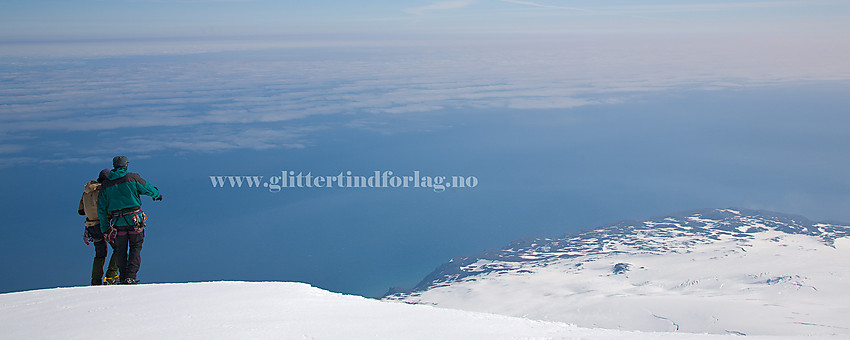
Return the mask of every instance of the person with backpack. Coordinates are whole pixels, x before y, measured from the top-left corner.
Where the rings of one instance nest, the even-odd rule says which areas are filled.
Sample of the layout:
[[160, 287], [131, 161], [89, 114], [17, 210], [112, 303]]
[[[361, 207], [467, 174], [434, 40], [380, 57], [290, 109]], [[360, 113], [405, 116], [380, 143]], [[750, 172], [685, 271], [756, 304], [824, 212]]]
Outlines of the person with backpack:
[[140, 195], [146, 195], [152, 197], [156, 201], [162, 201], [162, 195], [156, 187], [147, 182], [137, 173], [131, 173], [127, 171], [129, 162], [126, 156], [115, 156], [113, 160], [113, 168], [102, 185], [101, 193], [97, 203], [101, 231], [106, 235], [106, 240], [114, 240], [115, 250], [118, 254], [117, 264], [120, 272], [120, 283], [125, 284], [137, 284], [137, 275], [141, 262], [141, 251], [144, 238], [144, 229], [146, 225], [146, 215], [141, 209], [141, 202]]
[[110, 259], [105, 279], [103, 269], [107, 252], [107, 243], [100, 227], [100, 221], [98, 216], [97, 205], [98, 198], [101, 192], [102, 182], [107, 179], [110, 169], [103, 169], [100, 173], [96, 181], [92, 180], [85, 184], [84, 189], [79, 205], [78, 213], [87, 217], [84, 223], [85, 229], [83, 238], [86, 245], [93, 243], [95, 250], [95, 256], [93, 262], [91, 276], [91, 285], [114, 284], [118, 283], [119, 279], [119, 271], [115, 256], [114, 243], [109, 243], [113, 248], [113, 253]]

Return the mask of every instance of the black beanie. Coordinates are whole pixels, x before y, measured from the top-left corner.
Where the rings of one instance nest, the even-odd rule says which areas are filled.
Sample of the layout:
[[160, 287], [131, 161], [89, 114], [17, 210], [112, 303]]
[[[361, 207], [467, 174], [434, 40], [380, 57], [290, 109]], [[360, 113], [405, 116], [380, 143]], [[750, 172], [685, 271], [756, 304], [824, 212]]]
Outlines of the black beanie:
[[109, 178], [108, 177], [110, 172], [110, 169], [103, 169], [99, 174], [97, 181], [98, 182], [102, 182]]

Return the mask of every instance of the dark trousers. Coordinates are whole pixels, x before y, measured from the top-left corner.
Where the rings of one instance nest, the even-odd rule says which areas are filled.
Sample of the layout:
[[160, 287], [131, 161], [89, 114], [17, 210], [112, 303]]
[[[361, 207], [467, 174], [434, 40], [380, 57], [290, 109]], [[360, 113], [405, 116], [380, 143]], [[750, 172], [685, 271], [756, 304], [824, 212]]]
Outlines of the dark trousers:
[[127, 279], [135, 279], [141, 263], [141, 252], [144, 239], [144, 231], [136, 233], [131, 227], [117, 226], [118, 233], [114, 242], [114, 252], [118, 258], [117, 262], [120, 273], [120, 278], [122, 282]]
[[[93, 261], [91, 284], [94, 285], [101, 285], [104, 273], [103, 268], [108, 251], [107, 244], [104, 240], [99, 225], [95, 225], [86, 228], [92, 237], [95, 250], [95, 257]], [[110, 257], [108, 268], [106, 274], [107, 277], [112, 277], [117, 276], [119, 271], [115, 255], [114, 244], [109, 244], [113, 246], [113, 256]]]
[[95, 257], [98, 258], [105, 258], [107, 254], [107, 244], [101, 237], [100, 241], [94, 241], [93, 243], [95, 250]]

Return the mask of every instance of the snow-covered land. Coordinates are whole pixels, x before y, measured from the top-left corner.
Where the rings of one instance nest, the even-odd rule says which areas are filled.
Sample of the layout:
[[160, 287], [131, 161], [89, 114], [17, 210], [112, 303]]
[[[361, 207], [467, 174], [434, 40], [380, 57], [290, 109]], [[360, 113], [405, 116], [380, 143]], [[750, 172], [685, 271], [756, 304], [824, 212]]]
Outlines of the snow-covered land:
[[456, 258], [440, 267], [410, 292], [401, 292], [388, 296], [388, 300], [575, 324], [581, 327], [629, 330], [752, 335], [830, 335], [850, 338], [850, 227], [835, 223], [815, 223], [800, 217], [760, 211], [725, 209], [714, 209], [687, 212], [654, 218], [647, 221], [626, 221], [556, 239], [540, 238], [515, 242], [503, 249], [484, 252], [475, 256]]
[[329, 292], [301, 283], [271, 282], [219, 282], [61, 288], [0, 294], [0, 339], [475, 339], [722, 339], [756, 338], [777, 339], [850, 338], [850, 227], [834, 223], [813, 223], [801, 217], [746, 210], [718, 209], [674, 214], [640, 222], [626, 221], [556, 239], [541, 238], [514, 242], [506, 248], [452, 260], [436, 270], [411, 291], [392, 294], [383, 301]]
[[196, 283], [60, 288], [34, 291], [0, 294], [0, 338], [7, 339], [439, 339], [731, 339], [740, 337], [675, 333], [647, 333], [581, 328], [563, 323], [537, 321], [520, 318], [382, 301], [328, 292], [300, 283], [266, 282], [210, 282]]

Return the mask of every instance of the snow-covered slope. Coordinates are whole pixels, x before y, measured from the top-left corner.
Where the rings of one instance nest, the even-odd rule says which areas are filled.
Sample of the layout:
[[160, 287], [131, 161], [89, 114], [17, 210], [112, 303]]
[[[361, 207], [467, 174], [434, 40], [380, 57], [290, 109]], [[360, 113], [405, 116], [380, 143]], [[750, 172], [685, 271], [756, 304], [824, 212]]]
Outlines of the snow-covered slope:
[[585, 329], [561, 323], [536, 321], [519, 318], [381, 301], [327, 292], [301, 283], [250, 282], [214, 282], [202, 283], [62, 288], [14, 293], [0, 294], [0, 338], [5, 339], [372, 339], [663, 339], [721, 339], [727, 336], [665, 333], [646, 333]]
[[540, 238], [515, 242], [503, 249], [488, 251], [476, 256], [457, 258], [439, 268], [412, 291], [393, 294], [385, 299], [450, 308], [572, 323], [579, 326], [629, 330], [781, 335], [850, 335], [850, 227], [834, 223], [813, 223], [802, 217], [739, 209], [713, 209], [686, 212], [640, 221], [625, 221], [592, 230], [555, 239]]

